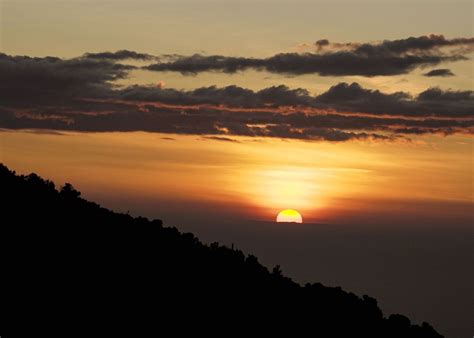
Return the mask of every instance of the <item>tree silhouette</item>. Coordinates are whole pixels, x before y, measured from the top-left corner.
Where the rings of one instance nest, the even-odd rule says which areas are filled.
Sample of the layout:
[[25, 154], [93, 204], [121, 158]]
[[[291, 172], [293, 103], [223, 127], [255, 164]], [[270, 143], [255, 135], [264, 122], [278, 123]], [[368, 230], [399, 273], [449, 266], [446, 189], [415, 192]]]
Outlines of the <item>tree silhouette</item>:
[[81, 193], [75, 189], [74, 188], [70, 183], [66, 183], [61, 189], [59, 193], [61, 197], [74, 199], [80, 197]]

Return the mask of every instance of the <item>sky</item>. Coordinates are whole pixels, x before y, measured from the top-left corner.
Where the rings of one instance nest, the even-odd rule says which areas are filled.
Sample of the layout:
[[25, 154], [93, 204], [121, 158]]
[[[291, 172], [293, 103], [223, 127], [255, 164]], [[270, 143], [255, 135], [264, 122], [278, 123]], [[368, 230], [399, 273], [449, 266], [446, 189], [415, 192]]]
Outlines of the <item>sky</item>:
[[[450, 290], [461, 289], [472, 293], [472, 275], [467, 272], [472, 264], [473, 184], [473, 134], [474, 127], [473, 62], [474, 50], [472, 1], [177, 1], [2, 0], [0, 8], [0, 161], [20, 173], [34, 172], [59, 184], [71, 182], [85, 197], [111, 209], [164, 220], [166, 224], [196, 233], [202, 240], [234, 243], [248, 252], [257, 253], [265, 264], [281, 264], [285, 273], [299, 282], [318, 281], [375, 296], [384, 311], [405, 313], [418, 322], [426, 320], [448, 337], [471, 336], [472, 305], [455, 297]], [[290, 229], [273, 223], [279, 211], [289, 208], [300, 211], [304, 224]]]

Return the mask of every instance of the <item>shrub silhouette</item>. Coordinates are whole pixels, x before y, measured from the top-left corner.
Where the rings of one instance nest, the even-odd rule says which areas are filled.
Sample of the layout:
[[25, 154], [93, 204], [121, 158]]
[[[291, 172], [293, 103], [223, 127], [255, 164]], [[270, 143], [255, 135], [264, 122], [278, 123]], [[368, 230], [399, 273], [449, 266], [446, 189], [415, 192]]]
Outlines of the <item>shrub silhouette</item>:
[[361, 298], [338, 287], [327, 287], [317, 283], [301, 286], [284, 275], [278, 265], [271, 272], [258, 261], [257, 257], [214, 243], [205, 246], [192, 233], [181, 233], [175, 228], [163, 226], [161, 221], [112, 212], [80, 197], [80, 193], [68, 183], [58, 191], [51, 181], [44, 180], [35, 174], [21, 177], [0, 164], [0, 172], [3, 238], [6, 243], [4, 256], [7, 303], [9, 309], [25, 322], [50, 322], [75, 325], [108, 324], [114, 327], [129, 324], [136, 328], [145, 327], [156, 332], [172, 326], [176, 333], [186, 328], [195, 333], [216, 334], [223, 336], [238, 334], [244, 336], [260, 334], [264, 336], [276, 335], [330, 337], [442, 337], [428, 324], [414, 325], [405, 316], [393, 315], [385, 319], [375, 299], [365, 295]]

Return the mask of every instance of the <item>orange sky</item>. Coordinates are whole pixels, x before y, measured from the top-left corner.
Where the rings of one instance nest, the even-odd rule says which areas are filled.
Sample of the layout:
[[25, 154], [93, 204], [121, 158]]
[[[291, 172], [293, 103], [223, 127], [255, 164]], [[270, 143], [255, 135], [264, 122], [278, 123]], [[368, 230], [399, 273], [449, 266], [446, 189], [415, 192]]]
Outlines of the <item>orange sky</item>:
[[161, 203], [186, 203], [198, 209], [201, 204], [226, 206], [228, 216], [271, 221], [281, 209], [291, 208], [300, 211], [306, 222], [318, 222], [381, 221], [403, 209], [405, 215], [457, 218], [465, 222], [469, 217], [473, 199], [472, 138], [461, 136], [442, 137], [434, 136], [410, 142], [402, 141], [394, 142], [352, 141], [344, 143], [290, 141], [270, 139], [235, 138], [240, 142], [231, 142], [202, 139], [197, 136], [186, 136], [137, 132], [131, 133], [65, 133], [61, 135], [32, 132], [2, 131], [1, 136], [1, 158], [7, 165], [21, 173], [35, 172], [58, 183], [73, 182], [87, 197], [94, 198], [113, 208], [123, 208], [116, 200], [118, 194], [144, 201], [140, 208], [151, 217], [166, 214], [168, 210], [162, 210]]

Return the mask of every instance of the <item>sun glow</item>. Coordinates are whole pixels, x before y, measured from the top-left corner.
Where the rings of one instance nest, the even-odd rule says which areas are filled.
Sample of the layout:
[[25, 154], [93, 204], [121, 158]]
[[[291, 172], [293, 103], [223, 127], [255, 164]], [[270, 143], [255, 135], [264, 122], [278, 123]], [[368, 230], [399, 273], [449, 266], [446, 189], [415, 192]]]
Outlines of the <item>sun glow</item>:
[[285, 209], [278, 214], [276, 221], [279, 222], [303, 223], [301, 214], [295, 210], [289, 209]]
[[316, 199], [320, 199], [320, 186], [317, 182], [322, 181], [323, 177], [320, 172], [311, 168], [279, 165], [265, 168], [252, 173], [255, 183], [252, 193], [256, 195], [255, 201], [264, 201], [265, 205], [270, 205], [276, 209], [283, 209], [289, 205], [299, 206], [298, 208], [308, 209], [312, 208]]

